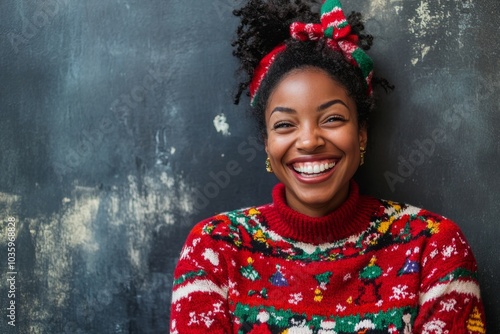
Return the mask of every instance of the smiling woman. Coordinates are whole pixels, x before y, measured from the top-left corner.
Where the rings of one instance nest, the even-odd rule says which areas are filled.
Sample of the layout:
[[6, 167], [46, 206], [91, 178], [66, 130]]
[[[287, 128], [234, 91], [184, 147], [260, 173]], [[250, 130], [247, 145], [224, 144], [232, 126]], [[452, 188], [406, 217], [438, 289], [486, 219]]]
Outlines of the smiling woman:
[[287, 202], [292, 209], [313, 217], [324, 216], [338, 207], [345, 201], [349, 192], [349, 183], [360, 163], [360, 148], [366, 147], [367, 137], [366, 128], [358, 125], [356, 104], [348, 94], [345, 88], [335, 81], [324, 71], [311, 67], [291, 72], [276, 86], [269, 98], [266, 110], [267, 137], [265, 144], [272, 168], [278, 179], [285, 185]]
[[373, 63], [364, 50], [371, 46], [371, 37], [363, 34], [359, 14], [353, 13], [346, 19], [337, 0], [324, 0], [320, 15], [313, 13], [308, 5], [299, 1], [273, 0], [252, 0], [235, 14], [241, 18], [235, 52], [249, 78], [240, 85], [236, 100], [248, 87], [253, 113], [259, 126], [267, 154], [266, 170], [275, 174], [280, 182], [274, 187], [272, 203], [216, 215], [197, 224], [188, 236], [176, 269], [171, 308], [171, 333], [406, 333], [485, 333], [483, 307], [476, 276], [477, 265], [465, 237], [453, 222], [441, 216], [410, 205], [361, 195], [353, 176], [363, 161], [368, 138], [368, 117], [373, 106]]

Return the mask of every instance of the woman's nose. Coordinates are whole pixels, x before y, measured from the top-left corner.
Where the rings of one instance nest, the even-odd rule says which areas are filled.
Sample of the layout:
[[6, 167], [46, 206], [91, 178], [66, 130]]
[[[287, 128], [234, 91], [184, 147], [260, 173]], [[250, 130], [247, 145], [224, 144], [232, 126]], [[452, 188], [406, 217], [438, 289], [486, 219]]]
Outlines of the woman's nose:
[[296, 148], [304, 151], [311, 152], [324, 145], [325, 142], [320, 130], [317, 127], [310, 126], [302, 128], [299, 133], [296, 142]]

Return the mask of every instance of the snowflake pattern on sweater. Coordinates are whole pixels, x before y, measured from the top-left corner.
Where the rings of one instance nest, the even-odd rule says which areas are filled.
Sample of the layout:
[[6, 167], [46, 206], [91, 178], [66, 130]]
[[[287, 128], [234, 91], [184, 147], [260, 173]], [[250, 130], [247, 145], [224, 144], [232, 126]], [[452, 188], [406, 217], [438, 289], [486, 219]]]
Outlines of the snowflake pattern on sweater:
[[454, 333], [485, 334], [485, 320], [476, 273], [477, 269], [474, 257], [461, 231], [453, 222], [436, 214], [408, 205], [359, 195], [357, 185], [352, 183], [349, 199], [332, 214], [319, 220], [299, 214], [286, 206], [283, 184], [277, 185], [273, 192], [273, 203], [259, 207], [233, 211], [215, 216], [196, 225], [191, 232], [182, 251], [175, 273], [171, 311], [171, 333], [280, 333], [284, 334], [419, 333], [449, 334]]

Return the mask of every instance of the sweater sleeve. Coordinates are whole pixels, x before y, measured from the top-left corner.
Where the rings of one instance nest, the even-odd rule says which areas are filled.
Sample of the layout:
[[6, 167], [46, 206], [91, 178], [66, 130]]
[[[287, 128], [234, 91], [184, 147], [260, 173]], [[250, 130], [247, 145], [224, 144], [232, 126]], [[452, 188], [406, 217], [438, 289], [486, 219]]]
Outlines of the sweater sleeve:
[[458, 227], [450, 221], [445, 219], [439, 222], [427, 221], [435, 226], [434, 233], [423, 250], [422, 258], [421, 287], [419, 299], [420, 308], [414, 326], [414, 333], [432, 333], [481, 334], [485, 333], [485, 324], [484, 311], [480, 295], [480, 291], [477, 279], [477, 265], [472, 252], [464, 236]]
[[170, 329], [170, 334], [201, 333], [222, 334], [231, 332], [231, 328], [227, 302], [228, 286], [228, 279], [227, 268], [221, 247], [209, 234], [204, 232], [206, 223], [202, 222], [195, 226], [189, 235], [182, 250], [181, 255], [174, 273], [174, 279], [172, 295]]

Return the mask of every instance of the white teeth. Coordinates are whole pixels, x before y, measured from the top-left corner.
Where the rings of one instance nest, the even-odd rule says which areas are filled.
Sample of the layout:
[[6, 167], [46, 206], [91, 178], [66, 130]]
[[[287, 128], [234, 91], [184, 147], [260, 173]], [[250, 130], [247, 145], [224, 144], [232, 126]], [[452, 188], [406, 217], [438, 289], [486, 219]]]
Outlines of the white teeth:
[[334, 167], [336, 163], [332, 162], [331, 163], [317, 164], [311, 165], [311, 164], [299, 166], [293, 166], [294, 170], [300, 173], [311, 174], [318, 174], [323, 172]]

